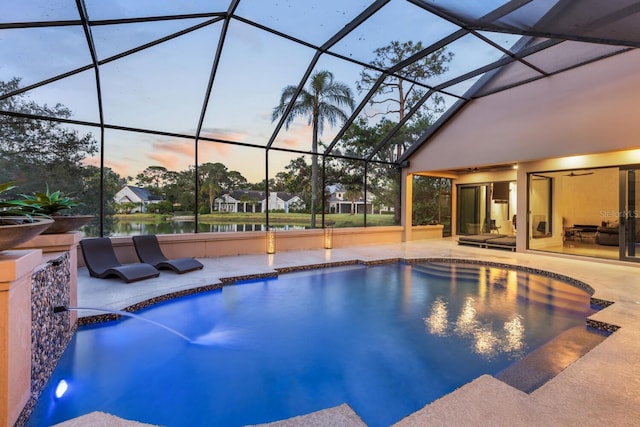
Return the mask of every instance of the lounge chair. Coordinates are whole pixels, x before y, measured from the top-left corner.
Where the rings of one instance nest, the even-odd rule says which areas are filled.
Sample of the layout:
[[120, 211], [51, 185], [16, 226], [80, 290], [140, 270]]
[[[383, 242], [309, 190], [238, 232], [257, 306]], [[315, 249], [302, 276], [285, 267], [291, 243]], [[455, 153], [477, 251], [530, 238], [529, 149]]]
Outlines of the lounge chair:
[[116, 257], [111, 241], [107, 236], [102, 238], [94, 238], [84, 239], [80, 241], [81, 250], [88, 270], [91, 276], [104, 279], [105, 278], [116, 276], [128, 283], [153, 277], [158, 277], [160, 273], [155, 267], [149, 264], [143, 263], [121, 264]]
[[140, 260], [153, 266], [158, 269], [170, 269], [180, 274], [203, 268], [203, 264], [193, 258], [188, 257], [186, 258], [168, 259], [162, 252], [157, 239], [156, 235], [140, 235], [133, 236], [133, 240], [136, 252]]
[[491, 248], [508, 249], [512, 251], [516, 250], [516, 236], [504, 236], [506, 237], [501, 237], [489, 239], [485, 242], [487, 248]]
[[485, 247], [488, 240], [507, 236], [503, 234], [486, 233], [476, 235], [462, 235], [458, 236], [458, 245], [472, 245], [481, 247]]

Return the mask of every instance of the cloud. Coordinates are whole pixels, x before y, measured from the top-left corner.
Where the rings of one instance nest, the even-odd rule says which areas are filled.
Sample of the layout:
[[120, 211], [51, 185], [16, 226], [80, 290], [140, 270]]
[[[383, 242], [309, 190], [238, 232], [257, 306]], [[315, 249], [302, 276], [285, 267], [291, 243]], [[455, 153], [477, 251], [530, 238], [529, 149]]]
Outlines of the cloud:
[[[163, 166], [170, 170], [181, 170], [194, 163], [195, 155], [195, 149], [193, 140], [172, 139], [170, 140], [157, 141], [152, 144], [153, 152], [148, 154], [148, 158], [156, 162], [155, 164]], [[231, 156], [233, 149], [233, 145], [206, 141], [200, 141], [198, 155], [200, 162], [207, 162], [207, 159], [225, 157]], [[215, 137], [222, 138], [221, 133], [217, 133]], [[225, 137], [230, 135], [232, 133], [227, 133]], [[213, 137], [211, 135], [206, 136]]]
[[110, 168], [121, 177], [124, 178], [137, 175], [137, 173], [142, 172], [137, 170], [138, 165], [123, 161], [116, 161], [105, 159], [105, 166]]
[[176, 156], [177, 155], [193, 158], [195, 153], [194, 144], [193, 140], [175, 139], [163, 140], [152, 143], [153, 150], [153, 154], [149, 155], [149, 157], [154, 158], [159, 156], [164, 157], [168, 155]]
[[206, 156], [213, 156], [226, 157], [230, 155], [233, 151], [233, 146], [229, 144], [214, 143], [205, 141], [200, 143], [199, 149], [200, 155], [206, 158]]
[[[312, 126], [307, 124], [307, 119], [297, 118], [288, 129], [282, 128], [275, 140], [275, 146], [280, 147], [294, 149], [305, 150], [303, 151], [311, 150], [312, 138]], [[324, 131], [323, 134], [319, 135], [319, 140], [326, 143], [331, 142], [337, 133], [339, 127], [331, 128], [325, 123]]]
[[163, 152], [161, 153], [153, 153], [149, 155], [149, 159], [153, 160], [152, 165], [157, 166], [162, 166], [169, 170], [177, 171], [178, 170], [184, 169], [183, 165], [184, 163], [181, 159], [170, 153]]
[[[121, 177], [125, 178], [128, 176], [134, 176], [142, 170], [137, 171], [138, 165], [134, 164], [122, 160], [120, 161], [115, 161], [112, 159], [105, 159], [105, 167], [109, 168], [116, 173]], [[83, 164], [92, 166], [100, 168], [100, 157], [91, 157], [83, 160]]]
[[[173, 171], [183, 171], [193, 166], [195, 161], [195, 146], [193, 139], [162, 136], [147, 134], [137, 136], [133, 139], [124, 138], [120, 139], [106, 150], [105, 164], [122, 177], [134, 177], [150, 166], [161, 166]], [[224, 163], [230, 170], [237, 170], [250, 180], [260, 181], [264, 172], [261, 166], [256, 168], [255, 164], [262, 164], [265, 152], [260, 148], [251, 148], [230, 144], [200, 140], [198, 158], [199, 163], [216, 162]], [[282, 129], [275, 142], [275, 147], [305, 150], [311, 150], [311, 128], [302, 117], [293, 122], [288, 130]], [[257, 134], [233, 127], [225, 128], [209, 127], [202, 130], [202, 136], [223, 140], [252, 143], [258, 146], [266, 144], [271, 134], [270, 131]], [[85, 159], [85, 164], [99, 167], [99, 156]]]
[[229, 141], [237, 141], [241, 142], [247, 140], [247, 132], [244, 132], [231, 129], [217, 128], [203, 128], [201, 132], [201, 136], [203, 137], [219, 139]]
[[275, 140], [275, 145], [283, 147], [282, 146], [293, 149], [309, 150], [311, 149], [312, 135], [312, 127], [300, 121], [295, 121], [288, 129], [282, 128]]
[[100, 167], [100, 158], [98, 157], [88, 157], [90, 158], [86, 158], [81, 162], [85, 165], [88, 165], [93, 166]]

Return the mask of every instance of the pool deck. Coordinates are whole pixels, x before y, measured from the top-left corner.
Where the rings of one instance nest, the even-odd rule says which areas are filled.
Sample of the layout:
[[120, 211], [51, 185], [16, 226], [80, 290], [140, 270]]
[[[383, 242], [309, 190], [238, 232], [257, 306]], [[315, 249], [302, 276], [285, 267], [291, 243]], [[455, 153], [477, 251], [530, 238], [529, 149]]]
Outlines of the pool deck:
[[[640, 279], [640, 265], [536, 253], [518, 253], [492, 249], [458, 246], [453, 239], [416, 241], [389, 245], [351, 247], [342, 249], [298, 251], [282, 253], [199, 259], [206, 267], [202, 270], [180, 275], [163, 271], [159, 278], [128, 284], [115, 279], [106, 280], [90, 278], [85, 268], [80, 269], [78, 275], [78, 306], [120, 310], [171, 294], [179, 294], [193, 289], [220, 285], [224, 279], [273, 274], [276, 270], [331, 263], [342, 263], [355, 260], [372, 262], [390, 259], [441, 258], [469, 259], [528, 267], [568, 276], [586, 283], [595, 289], [594, 297], [615, 303], [593, 315], [591, 319], [621, 327], [615, 333], [531, 394], [526, 394], [488, 375], [483, 376], [447, 395], [395, 424], [402, 427], [431, 425], [472, 426], [484, 425], [503, 426], [577, 425], [582, 426], [636, 426], [640, 417]], [[331, 425], [364, 425], [358, 418], [327, 409], [326, 414], [318, 413], [270, 424], [274, 426]], [[79, 315], [83, 318], [102, 313], [82, 310]], [[74, 426], [94, 424], [76, 419]]]

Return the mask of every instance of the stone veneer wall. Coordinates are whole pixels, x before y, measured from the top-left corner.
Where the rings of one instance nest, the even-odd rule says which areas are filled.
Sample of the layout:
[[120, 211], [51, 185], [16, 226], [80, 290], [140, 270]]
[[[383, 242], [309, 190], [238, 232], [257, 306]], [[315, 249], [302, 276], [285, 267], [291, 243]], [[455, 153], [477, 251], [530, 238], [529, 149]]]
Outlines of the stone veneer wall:
[[75, 331], [75, 326], [70, 328], [69, 312], [54, 313], [53, 308], [57, 306], [70, 306], [70, 287], [71, 265], [69, 252], [65, 252], [59, 257], [51, 260], [35, 271], [32, 276], [32, 326], [31, 341], [32, 357], [31, 380], [31, 394], [30, 399], [16, 422], [16, 426], [24, 425], [51, 375], [59, 359], [66, 348]]

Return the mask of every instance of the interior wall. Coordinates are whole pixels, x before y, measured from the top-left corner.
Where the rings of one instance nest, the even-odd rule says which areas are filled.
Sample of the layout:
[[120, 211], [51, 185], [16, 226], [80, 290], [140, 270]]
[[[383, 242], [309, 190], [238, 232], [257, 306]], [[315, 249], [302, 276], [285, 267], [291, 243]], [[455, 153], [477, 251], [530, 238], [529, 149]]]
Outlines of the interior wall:
[[558, 212], [562, 212], [563, 224], [566, 228], [577, 224], [584, 225], [599, 225], [609, 217], [608, 213], [619, 211], [618, 202], [619, 173], [617, 168], [595, 169], [591, 175], [567, 176], [566, 172], [556, 174], [557, 186], [556, 203]]
[[640, 51], [632, 51], [502, 92], [472, 101], [441, 129], [411, 157], [408, 172], [453, 169], [490, 164], [530, 161], [548, 158], [634, 148], [639, 146], [640, 122], [637, 118], [637, 113], [640, 109]]

